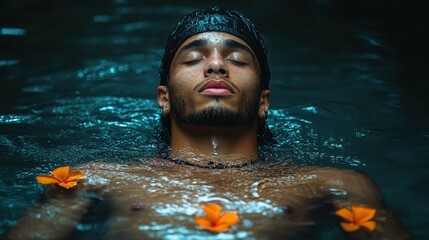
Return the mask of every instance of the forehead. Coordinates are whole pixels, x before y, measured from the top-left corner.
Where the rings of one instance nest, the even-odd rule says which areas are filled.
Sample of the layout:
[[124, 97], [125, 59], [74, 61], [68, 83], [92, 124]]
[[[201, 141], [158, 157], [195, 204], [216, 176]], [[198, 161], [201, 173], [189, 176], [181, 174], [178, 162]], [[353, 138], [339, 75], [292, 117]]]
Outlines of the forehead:
[[253, 52], [249, 45], [246, 42], [239, 38], [231, 34], [222, 32], [203, 32], [205, 33], [200, 33], [192, 36], [182, 43], [178, 49], [178, 51], [188, 44], [194, 41], [199, 40], [205, 40], [207, 41], [209, 45], [221, 45], [224, 41], [228, 39], [233, 40], [245, 46], [251, 50], [253, 54]]

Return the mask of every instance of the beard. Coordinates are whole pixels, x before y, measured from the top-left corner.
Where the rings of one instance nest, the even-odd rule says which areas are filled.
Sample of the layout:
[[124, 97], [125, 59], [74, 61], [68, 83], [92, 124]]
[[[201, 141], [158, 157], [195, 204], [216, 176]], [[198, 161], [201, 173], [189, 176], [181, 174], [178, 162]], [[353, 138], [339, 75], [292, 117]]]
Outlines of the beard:
[[242, 113], [235, 111], [229, 109], [223, 106], [219, 105], [215, 106], [211, 106], [201, 110], [193, 112], [185, 116], [186, 109], [185, 108], [185, 100], [179, 97], [175, 97], [174, 94], [171, 94], [171, 112], [178, 122], [186, 124], [197, 125], [202, 126], [225, 127], [233, 127], [238, 126], [247, 125], [251, 123], [257, 118], [258, 102], [258, 96], [253, 96], [247, 99], [246, 98], [246, 103]]

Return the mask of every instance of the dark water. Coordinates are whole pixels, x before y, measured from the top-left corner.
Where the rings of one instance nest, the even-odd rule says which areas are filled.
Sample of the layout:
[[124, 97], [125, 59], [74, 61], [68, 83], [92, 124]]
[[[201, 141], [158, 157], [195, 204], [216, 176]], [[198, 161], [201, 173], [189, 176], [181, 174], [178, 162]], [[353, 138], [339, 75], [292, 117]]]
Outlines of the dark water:
[[[273, 77], [271, 82], [272, 100], [269, 123], [279, 142], [276, 151], [282, 161], [290, 160], [298, 164], [331, 166], [361, 170], [374, 179], [381, 189], [390, 207], [418, 239], [428, 239], [429, 195], [425, 186], [428, 181], [429, 164], [428, 89], [426, 82], [428, 43], [427, 27], [423, 24], [424, 8], [416, 2], [385, 1], [301, 1], [280, 4], [275, 1], [250, 1], [244, 4], [215, 1], [217, 5], [241, 10], [253, 19], [266, 40]], [[187, 2], [180, 4], [175, 1], [110, 1], [34, 1], [4, 1], [0, 3], [0, 217], [0, 236], [13, 225], [21, 213], [36, 202], [43, 188], [36, 183], [35, 176], [47, 172], [60, 165], [73, 164], [95, 160], [126, 161], [156, 153], [153, 130], [159, 119], [158, 109], [155, 101], [158, 78], [157, 72], [167, 34], [183, 14], [201, 6], [209, 6], [213, 1]]]

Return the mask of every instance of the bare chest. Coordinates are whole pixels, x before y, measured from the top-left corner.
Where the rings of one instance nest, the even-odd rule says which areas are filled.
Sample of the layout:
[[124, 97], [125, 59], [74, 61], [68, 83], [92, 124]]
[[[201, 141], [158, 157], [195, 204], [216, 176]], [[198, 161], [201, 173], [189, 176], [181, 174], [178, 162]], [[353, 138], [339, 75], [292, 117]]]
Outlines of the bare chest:
[[269, 216], [280, 216], [284, 215], [290, 218], [305, 218], [309, 207], [317, 206], [323, 199], [326, 191], [316, 183], [316, 177], [309, 174], [281, 174], [266, 172], [249, 172], [237, 170], [221, 171], [202, 171], [183, 168], [175, 171], [167, 172], [160, 171], [137, 175], [127, 174], [127, 178], [115, 179], [116, 181], [111, 183], [107, 194], [112, 210], [118, 213], [137, 212], [168, 217], [192, 215], [198, 214], [205, 203], [216, 203], [231, 211], [238, 211], [243, 214]]
[[104, 196], [104, 200], [109, 211], [109, 230], [107, 235], [114, 239], [120, 233], [119, 229], [134, 229], [136, 236], [143, 236], [153, 238], [172, 232], [177, 233], [183, 231], [190, 235], [201, 235], [201, 230], [195, 225], [194, 217], [205, 215], [201, 208], [208, 203], [215, 203], [223, 207], [223, 211], [236, 211], [241, 220], [236, 228], [255, 236], [259, 235], [274, 234], [277, 230], [282, 233], [286, 228], [292, 233], [304, 225], [308, 230], [308, 224], [314, 224], [314, 210], [327, 212], [324, 199], [325, 191], [317, 184], [317, 177], [310, 174], [287, 174], [283, 172], [230, 170], [226, 171], [214, 171], [185, 168], [178, 168], [174, 169], [159, 169], [155, 171], [138, 171], [109, 173], [110, 178], [106, 177]]

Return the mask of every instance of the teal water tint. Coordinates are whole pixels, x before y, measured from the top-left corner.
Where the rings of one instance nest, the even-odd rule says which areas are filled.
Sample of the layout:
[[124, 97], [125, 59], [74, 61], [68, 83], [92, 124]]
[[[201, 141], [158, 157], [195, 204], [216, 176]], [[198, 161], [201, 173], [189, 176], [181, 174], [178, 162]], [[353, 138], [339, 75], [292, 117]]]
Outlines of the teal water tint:
[[[159, 120], [159, 113], [155, 99], [159, 65], [167, 35], [182, 15], [200, 6], [209, 6], [210, 1], [180, 5], [174, 1], [166, 3], [121, 0], [85, 2], [49, 1], [3, 2], [0, 30], [0, 70], [1, 74], [0, 133], [0, 236], [15, 223], [20, 214], [37, 201], [44, 188], [35, 181], [35, 176], [46, 173], [59, 166], [97, 160], [115, 161], [132, 161], [142, 156], [157, 154], [153, 131]], [[294, 164], [330, 166], [360, 170], [372, 177], [383, 192], [390, 207], [418, 239], [428, 238], [427, 221], [429, 197], [426, 186], [428, 173], [429, 139], [428, 116], [422, 95], [425, 86], [418, 82], [418, 68], [411, 75], [398, 74], [406, 70], [409, 55], [403, 39], [397, 40], [381, 17], [375, 19], [376, 9], [354, 17], [346, 16], [348, 8], [330, 1], [306, 1], [302, 3], [277, 4], [274, 0], [271, 5], [254, 1], [245, 6], [232, 3], [218, 5], [239, 9], [254, 19], [268, 46], [272, 76], [272, 103], [268, 123], [278, 141], [275, 152], [279, 161], [289, 161]], [[78, 231], [90, 232], [91, 225], [80, 225]], [[410, 60], [418, 67], [420, 54]], [[332, 239], [328, 233], [325, 239]]]

